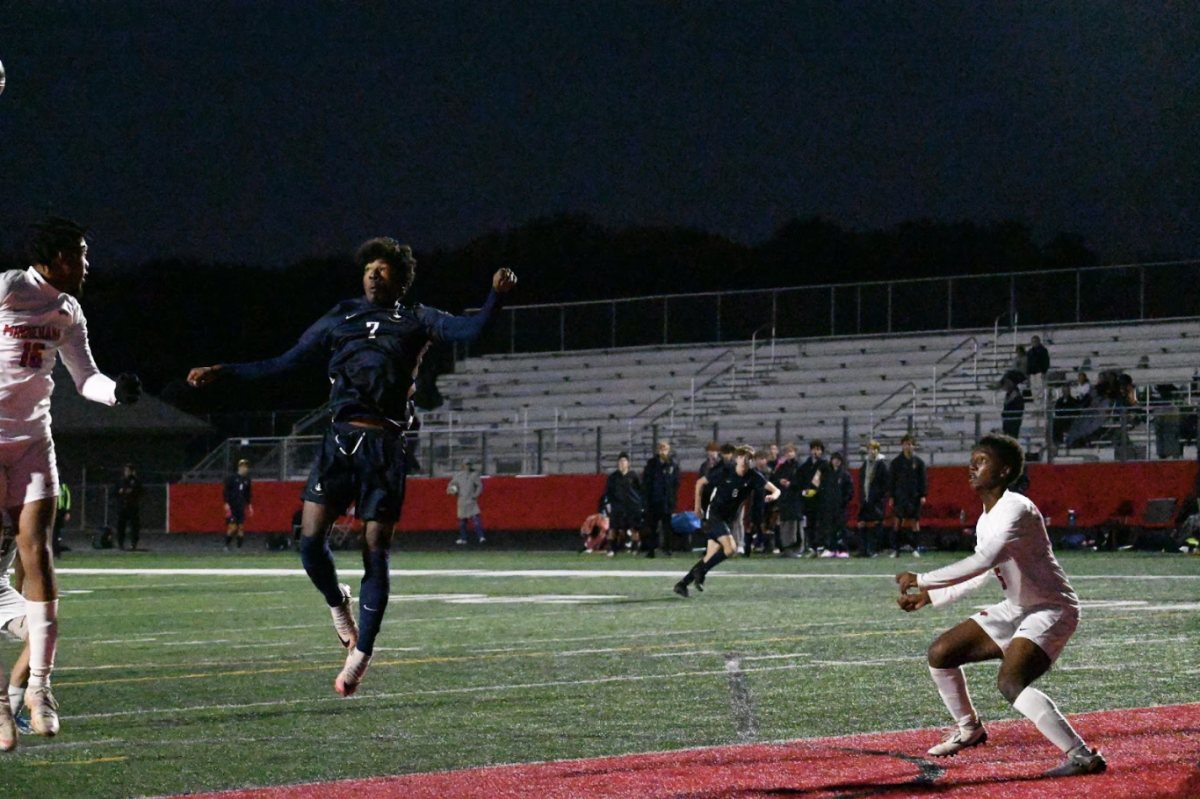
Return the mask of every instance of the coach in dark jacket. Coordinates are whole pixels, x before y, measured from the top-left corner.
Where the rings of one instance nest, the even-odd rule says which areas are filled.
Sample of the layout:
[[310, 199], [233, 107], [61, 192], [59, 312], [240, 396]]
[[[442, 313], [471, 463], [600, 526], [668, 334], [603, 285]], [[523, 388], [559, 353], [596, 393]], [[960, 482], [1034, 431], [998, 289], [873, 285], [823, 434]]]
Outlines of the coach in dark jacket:
[[879, 530], [885, 517], [887, 500], [890, 488], [888, 463], [880, 453], [880, 444], [872, 440], [868, 445], [867, 455], [859, 471], [858, 492], [859, 505], [857, 526], [858, 534], [858, 547], [857, 554], [861, 557], [869, 557], [878, 550], [879, 540]]
[[669, 555], [671, 536], [670, 519], [676, 508], [680, 481], [680, 468], [672, 455], [670, 442], [660, 441], [657, 447], [657, 455], [648, 461], [642, 475], [642, 487], [645, 494], [647, 535], [643, 538], [641, 550], [649, 557], [654, 557], [656, 547], [662, 548], [665, 554]]

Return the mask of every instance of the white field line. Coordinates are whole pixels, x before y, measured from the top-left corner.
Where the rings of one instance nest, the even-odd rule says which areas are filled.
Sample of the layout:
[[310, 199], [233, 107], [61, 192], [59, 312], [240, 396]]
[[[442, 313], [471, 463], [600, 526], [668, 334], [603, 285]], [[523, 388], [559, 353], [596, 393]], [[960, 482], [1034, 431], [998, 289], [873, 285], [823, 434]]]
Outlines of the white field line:
[[[677, 577], [681, 570], [593, 570], [559, 569], [494, 570], [482, 569], [402, 569], [389, 571], [392, 576], [403, 577], [527, 577], [593, 578], [650, 577], [657, 579]], [[232, 568], [224, 569], [202, 568], [61, 568], [55, 572], [64, 575], [101, 576], [137, 576], [292, 577], [305, 576], [304, 569], [262, 568]], [[891, 573], [849, 574], [810, 574], [715, 572], [714, 577], [735, 579], [840, 580], [850, 579], [893, 580], [895, 575]], [[1200, 580], [1200, 575], [1071, 575], [1071, 581], [1100, 580], [1145, 581]]]

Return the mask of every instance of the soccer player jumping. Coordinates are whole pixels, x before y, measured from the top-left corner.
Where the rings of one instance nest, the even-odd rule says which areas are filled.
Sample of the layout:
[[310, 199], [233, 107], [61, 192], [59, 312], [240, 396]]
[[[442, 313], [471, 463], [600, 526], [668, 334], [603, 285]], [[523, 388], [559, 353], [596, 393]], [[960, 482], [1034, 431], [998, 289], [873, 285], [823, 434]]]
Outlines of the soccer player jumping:
[[927, 754], [942, 758], [986, 742], [987, 734], [970, 699], [962, 666], [968, 663], [999, 659], [998, 689], [1014, 708], [1032, 721], [1040, 732], [1068, 756], [1063, 764], [1045, 773], [1051, 777], [1102, 773], [1107, 763], [1100, 752], [1089, 748], [1060, 712], [1052, 700], [1030, 685], [1050, 668], [1077, 627], [1080, 603], [1053, 553], [1041, 513], [1029, 499], [1007, 489], [1024, 471], [1024, 454], [1018, 441], [1006, 435], [987, 435], [972, 451], [968, 475], [970, 484], [983, 503], [983, 512], [977, 524], [977, 545], [974, 555], [924, 575], [905, 572], [895, 576], [900, 589], [899, 606], [908, 613], [930, 605], [941, 607], [978, 589], [993, 573], [1001, 585], [1005, 600], [981, 611], [939, 636], [928, 649], [929, 670], [940, 694], [958, 727]]
[[[411, 309], [399, 304], [414, 280], [416, 262], [409, 248], [387, 237], [366, 241], [356, 252], [355, 263], [362, 271], [363, 298], [341, 302], [308, 329], [293, 348], [277, 358], [251, 363], [200, 367], [190, 370], [187, 381], [198, 388], [224, 376], [252, 380], [280, 375], [305, 366], [326, 366], [330, 386], [330, 424], [303, 492], [301, 559], [307, 574], [330, 606], [337, 635], [348, 652], [345, 665], [335, 680], [335, 690], [346, 697], [354, 693], [366, 672], [389, 597], [389, 552], [395, 525], [400, 517], [410, 459], [405, 433], [416, 428], [411, 398], [422, 356], [433, 341], [468, 341], [477, 337], [498, 305], [499, 295], [512, 289], [518, 280], [510, 269], [499, 269], [492, 278], [493, 288], [480, 312], [462, 318], [419, 305]], [[353, 504], [365, 527], [359, 621], [357, 627], [350, 610], [350, 587], [339, 583], [327, 537], [333, 523]]]

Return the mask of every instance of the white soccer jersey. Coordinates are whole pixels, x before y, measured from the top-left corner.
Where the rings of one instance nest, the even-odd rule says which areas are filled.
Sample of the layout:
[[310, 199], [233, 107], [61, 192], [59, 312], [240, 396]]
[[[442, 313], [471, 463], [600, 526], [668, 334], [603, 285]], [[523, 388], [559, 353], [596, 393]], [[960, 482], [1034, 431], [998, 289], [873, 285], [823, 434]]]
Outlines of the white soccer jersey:
[[33, 267], [26, 270], [11, 270], [0, 274], [0, 444], [50, 437], [50, 398], [54, 385], [51, 375], [57, 356], [61, 355], [80, 393], [87, 399], [115, 406], [114, 381], [99, 372], [90, 350], [85, 319], [78, 300], [53, 288]]
[[1033, 502], [1022, 495], [1007, 490], [989, 512], [982, 513], [976, 527], [977, 543], [974, 555], [937, 570], [918, 576], [917, 585], [930, 590], [930, 600], [935, 607], [944, 605], [980, 587], [987, 579], [989, 572], [994, 573], [1000, 583], [1006, 600], [1019, 608], [1030, 608], [1048, 605], [1078, 607], [1078, 599], [1053, 553], [1042, 515]]

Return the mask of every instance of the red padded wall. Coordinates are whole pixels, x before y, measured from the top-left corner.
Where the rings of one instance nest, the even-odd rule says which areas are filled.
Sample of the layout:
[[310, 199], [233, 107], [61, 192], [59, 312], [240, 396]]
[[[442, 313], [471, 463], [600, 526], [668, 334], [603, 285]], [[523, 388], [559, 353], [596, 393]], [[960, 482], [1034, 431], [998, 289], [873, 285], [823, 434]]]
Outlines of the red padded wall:
[[[1171, 496], [1181, 500], [1192, 492], [1197, 470], [1196, 462], [1154, 462], [1148, 463], [1059, 465], [1031, 464], [1031, 497], [1055, 525], [1065, 525], [1068, 509], [1075, 509], [1079, 526], [1094, 526], [1110, 520], [1138, 521], [1147, 500]], [[606, 480], [604, 475], [486, 477], [480, 502], [485, 529], [522, 531], [576, 529], [595, 510]], [[178, 484], [170, 486], [170, 532], [215, 532], [223, 530], [222, 484]], [[445, 493], [449, 478], [409, 479], [401, 530], [442, 531], [456, 529], [455, 499]], [[930, 493], [926, 517], [929, 525], [957, 525], [959, 510], [965, 510], [970, 523], [978, 517], [979, 505], [966, 481], [966, 467], [931, 467], [929, 471]], [[246, 525], [250, 532], [290, 531], [292, 515], [300, 505], [301, 483], [254, 481], [253, 490], [255, 514]], [[685, 473], [679, 497], [679, 510], [691, 509], [696, 474]]]

